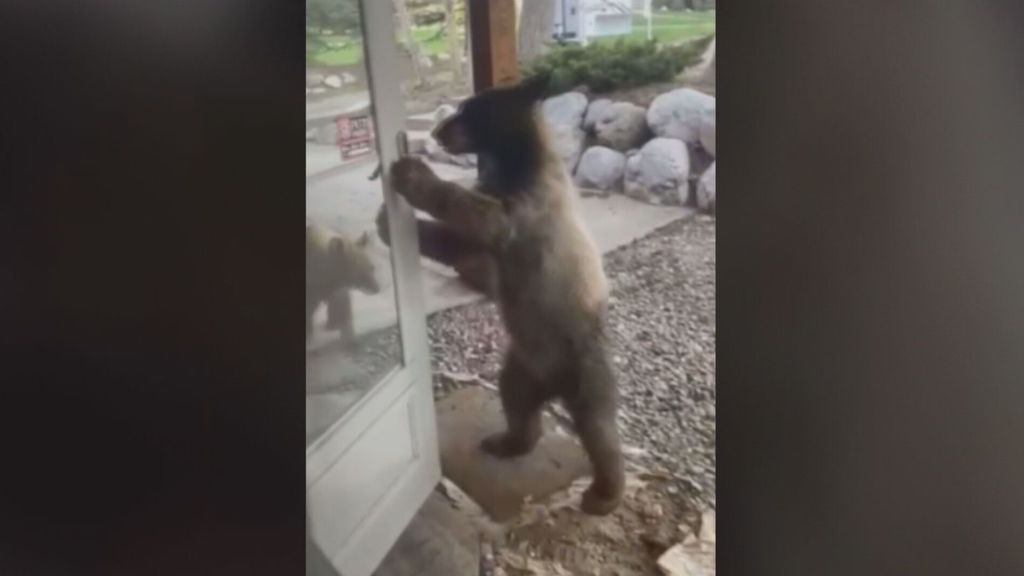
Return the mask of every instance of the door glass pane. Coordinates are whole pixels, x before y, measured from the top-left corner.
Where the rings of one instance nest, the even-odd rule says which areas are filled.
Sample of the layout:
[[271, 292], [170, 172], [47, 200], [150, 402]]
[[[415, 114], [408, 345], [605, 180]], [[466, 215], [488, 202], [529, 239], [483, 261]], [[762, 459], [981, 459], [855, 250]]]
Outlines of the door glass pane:
[[306, 350], [307, 442], [314, 440], [356, 404], [370, 389], [400, 367], [402, 356], [394, 282], [389, 250], [375, 223], [384, 201], [380, 179], [370, 179], [378, 163], [359, 12], [357, 0], [307, 0], [306, 140], [307, 326]]

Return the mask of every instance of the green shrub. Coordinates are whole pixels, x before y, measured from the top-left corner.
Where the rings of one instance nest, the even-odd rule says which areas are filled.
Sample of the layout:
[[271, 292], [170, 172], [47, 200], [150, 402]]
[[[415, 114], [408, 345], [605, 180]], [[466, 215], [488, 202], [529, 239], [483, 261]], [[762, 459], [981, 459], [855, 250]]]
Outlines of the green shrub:
[[685, 68], [696, 63], [713, 37], [709, 36], [696, 41], [680, 45], [668, 46], [659, 45], [656, 41], [644, 42], [619, 40], [613, 43], [594, 43], [584, 47], [571, 45], [555, 47], [526, 68], [524, 76], [547, 74], [550, 78], [550, 93], [557, 94], [581, 86], [587, 86], [594, 94], [671, 80]]

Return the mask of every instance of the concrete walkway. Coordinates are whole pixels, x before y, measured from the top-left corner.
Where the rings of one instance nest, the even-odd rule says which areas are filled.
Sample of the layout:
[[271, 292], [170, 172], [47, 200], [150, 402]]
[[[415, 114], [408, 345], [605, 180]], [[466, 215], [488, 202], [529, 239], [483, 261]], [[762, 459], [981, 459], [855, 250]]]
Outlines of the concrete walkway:
[[[375, 261], [383, 291], [373, 296], [355, 293], [352, 301], [356, 311], [355, 326], [357, 334], [368, 332], [395, 325], [397, 318], [388, 248], [376, 236], [375, 219], [383, 199], [379, 180], [371, 181], [367, 179], [376, 167], [376, 161], [368, 160], [352, 162], [349, 168], [307, 184], [306, 197], [306, 215], [346, 236], [354, 238], [365, 231], [370, 231], [373, 239], [370, 250]], [[589, 197], [580, 200], [579, 209], [602, 253], [607, 253], [678, 219], [691, 215], [693, 210], [680, 207], [653, 206], [615, 194], [607, 198]], [[422, 282], [428, 314], [479, 300], [483, 297], [464, 286], [453, 270], [422, 259]], [[446, 164], [429, 163], [441, 178], [456, 180], [473, 180], [476, 172]], [[333, 337], [322, 333], [319, 329], [309, 344], [315, 348]], [[320, 310], [315, 322], [319, 326], [325, 321], [325, 310]]]

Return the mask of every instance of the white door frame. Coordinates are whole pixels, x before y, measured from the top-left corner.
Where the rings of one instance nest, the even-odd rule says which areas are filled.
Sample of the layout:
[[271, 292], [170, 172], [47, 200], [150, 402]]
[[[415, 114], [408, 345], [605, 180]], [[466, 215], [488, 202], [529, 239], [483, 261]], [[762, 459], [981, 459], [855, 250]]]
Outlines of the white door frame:
[[401, 91], [392, 2], [388, 0], [360, 0], [362, 27], [378, 154], [383, 167], [381, 180], [385, 199], [391, 243], [391, 257], [404, 363], [375, 385], [306, 450], [307, 521], [309, 536], [335, 570], [345, 576], [370, 576], [438, 482], [440, 471], [418, 243], [413, 209], [391, 191], [386, 168], [400, 156], [396, 136], [404, 129], [405, 109]]

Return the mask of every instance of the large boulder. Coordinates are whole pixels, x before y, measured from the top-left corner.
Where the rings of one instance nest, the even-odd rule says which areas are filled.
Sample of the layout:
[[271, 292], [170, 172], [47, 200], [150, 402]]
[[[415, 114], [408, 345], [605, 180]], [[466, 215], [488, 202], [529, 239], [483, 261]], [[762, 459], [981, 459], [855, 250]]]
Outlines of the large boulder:
[[689, 88], [681, 88], [660, 95], [654, 99], [647, 112], [647, 121], [651, 130], [656, 136], [679, 139], [690, 144], [699, 143], [701, 120], [710, 117], [715, 117], [715, 97]]
[[649, 136], [646, 118], [646, 111], [641, 107], [628, 102], [617, 102], [607, 106], [596, 120], [593, 130], [598, 144], [620, 151], [627, 151], [641, 146]]
[[698, 177], [715, 162], [715, 157], [710, 153], [701, 145], [687, 145], [690, 156], [690, 169], [691, 179], [695, 179]]
[[716, 160], [702, 145], [687, 145], [689, 151], [690, 169], [690, 175], [689, 180], [691, 197], [696, 193], [699, 178]]
[[583, 117], [588, 105], [586, 96], [578, 92], [568, 92], [568, 93], [546, 99], [542, 107], [543, 115], [548, 125], [552, 138], [552, 143], [556, 151], [562, 159], [568, 171], [573, 173], [582, 151], [585, 133], [582, 127]]
[[604, 115], [608, 109], [612, 105], [612, 101], [607, 99], [596, 99], [589, 103], [586, 111], [583, 123], [584, 130], [592, 131], [597, 123]]
[[714, 115], [707, 117], [703, 117], [700, 122], [699, 129], [699, 142], [704, 149], [713, 156], [716, 156], [716, 120]]
[[601, 146], [594, 146], [587, 149], [581, 156], [575, 177], [575, 181], [579, 187], [599, 190], [605, 192], [613, 191], [621, 189], [626, 161], [626, 157], [623, 153]]
[[687, 146], [680, 140], [669, 138], [653, 138], [642, 149], [627, 160], [624, 177], [626, 194], [640, 200], [656, 204], [682, 205], [687, 203], [689, 196], [689, 185], [688, 181], [690, 164]]
[[456, 107], [450, 104], [441, 104], [432, 114], [435, 123], [439, 123], [452, 115], [457, 111]]
[[334, 89], [340, 89], [343, 85], [342, 79], [339, 75], [335, 74], [327, 75], [323, 82], [327, 86]]
[[715, 195], [716, 183], [716, 164], [712, 164], [699, 179], [696, 194], [696, 199], [698, 207], [702, 210], [707, 212], [714, 213], [716, 208], [716, 199]]

